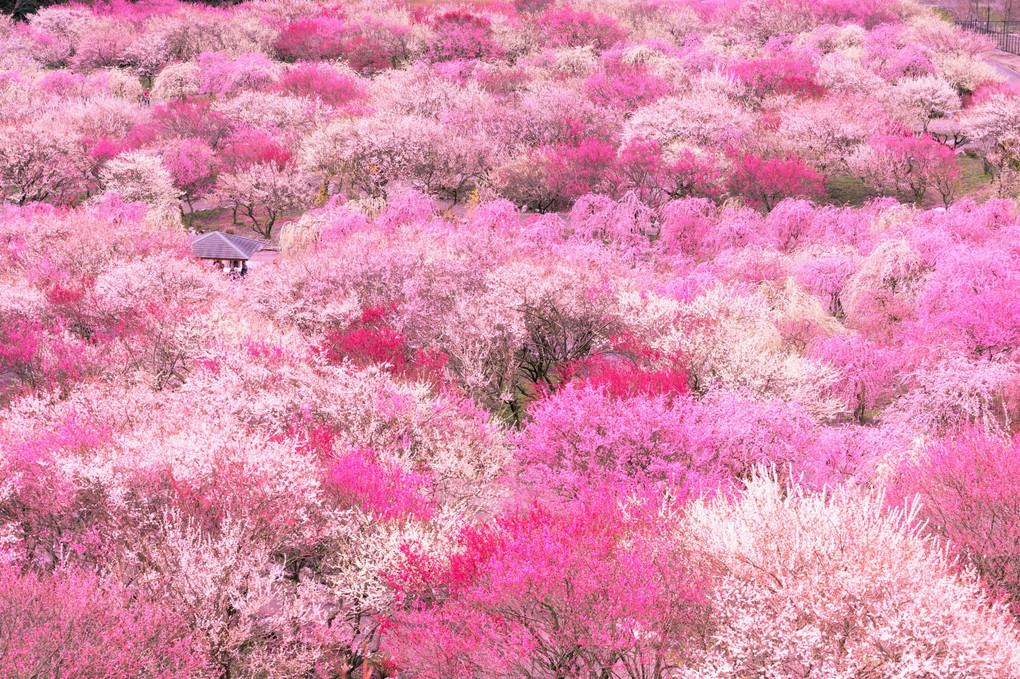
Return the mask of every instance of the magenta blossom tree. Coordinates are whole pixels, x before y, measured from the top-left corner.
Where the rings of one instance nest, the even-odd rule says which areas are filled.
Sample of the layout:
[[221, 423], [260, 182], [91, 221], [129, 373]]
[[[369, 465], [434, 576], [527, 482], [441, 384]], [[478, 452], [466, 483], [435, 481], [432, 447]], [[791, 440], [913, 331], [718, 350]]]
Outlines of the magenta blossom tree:
[[356, 100], [364, 96], [364, 89], [357, 79], [346, 76], [330, 68], [316, 64], [302, 64], [282, 75], [277, 86], [281, 91], [294, 96], [314, 97], [331, 106], [340, 106]]
[[314, 61], [337, 58], [341, 55], [344, 43], [346, 25], [340, 18], [327, 16], [297, 19], [286, 26], [275, 41], [274, 45], [280, 56], [289, 61]]
[[751, 153], [736, 157], [734, 170], [729, 182], [730, 191], [745, 198], [750, 205], [765, 212], [770, 212], [782, 199], [795, 197], [812, 199], [821, 197], [824, 190], [824, 178], [795, 155], [767, 158]]
[[624, 38], [626, 34], [615, 19], [607, 15], [578, 11], [566, 7], [548, 12], [539, 18], [539, 23], [552, 43], [557, 46], [564, 45], [574, 47], [593, 45], [596, 49], [605, 50]]
[[104, 582], [87, 573], [72, 570], [41, 576], [4, 566], [0, 580], [0, 603], [7, 612], [0, 621], [0, 661], [9, 677], [57, 676], [79, 678], [125, 679], [141, 676], [158, 676], [170, 679], [188, 679], [208, 670], [203, 658], [201, 646], [189, 631], [185, 619], [163, 604], [134, 597], [130, 590], [111, 582]]
[[465, 530], [459, 537], [457, 552], [444, 564], [426, 558], [414, 559], [395, 578], [403, 602], [385, 646], [400, 670], [424, 679], [457, 676], [621, 676], [660, 679], [691, 657], [700, 642], [705, 612], [700, 582], [684, 552], [659, 535], [653, 508], [639, 505], [624, 513], [612, 497], [594, 496], [560, 513], [538, 506], [516, 511], [488, 525]]
[[209, 144], [200, 139], [189, 138], [180, 140], [166, 149], [163, 155], [163, 163], [173, 179], [175, 187], [181, 192], [183, 200], [187, 205], [189, 213], [194, 213], [194, 201], [210, 193], [215, 184], [217, 164], [215, 153]]

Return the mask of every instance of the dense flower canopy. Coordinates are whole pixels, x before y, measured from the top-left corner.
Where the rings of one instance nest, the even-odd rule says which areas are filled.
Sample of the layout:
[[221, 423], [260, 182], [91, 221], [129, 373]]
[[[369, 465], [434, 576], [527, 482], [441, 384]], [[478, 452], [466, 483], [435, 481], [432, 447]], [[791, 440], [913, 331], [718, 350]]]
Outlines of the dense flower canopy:
[[[742, 679], [746, 677], [1014, 678], [1020, 663], [1020, 207], [1020, 94], [983, 61], [991, 45], [908, 0], [527, 0], [478, 2], [255, 0], [221, 8], [164, 0], [53, 5], [0, 24], [0, 661], [9, 677], [628, 679]], [[189, 231], [219, 229], [262, 240], [269, 255], [232, 275], [190, 256]]]

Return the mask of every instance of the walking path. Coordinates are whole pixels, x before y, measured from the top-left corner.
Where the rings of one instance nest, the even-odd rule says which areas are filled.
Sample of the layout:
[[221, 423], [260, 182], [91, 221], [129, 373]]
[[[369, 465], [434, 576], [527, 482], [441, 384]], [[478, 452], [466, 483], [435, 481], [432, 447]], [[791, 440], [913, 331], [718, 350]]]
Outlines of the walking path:
[[1020, 56], [1014, 55], [997, 49], [986, 58], [986, 62], [1003, 78], [1007, 81], [1020, 86]]

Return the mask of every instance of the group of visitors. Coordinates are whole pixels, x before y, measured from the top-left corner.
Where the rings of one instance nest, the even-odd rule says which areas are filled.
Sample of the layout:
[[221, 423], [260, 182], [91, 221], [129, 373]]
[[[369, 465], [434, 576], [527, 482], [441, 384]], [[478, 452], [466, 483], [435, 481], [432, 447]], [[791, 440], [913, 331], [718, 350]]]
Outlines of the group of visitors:
[[248, 271], [247, 262], [242, 260], [237, 266], [233, 261], [227, 260], [226, 265], [223, 260], [215, 260], [213, 266], [219, 270], [224, 272], [230, 277], [234, 279], [240, 279], [247, 275]]

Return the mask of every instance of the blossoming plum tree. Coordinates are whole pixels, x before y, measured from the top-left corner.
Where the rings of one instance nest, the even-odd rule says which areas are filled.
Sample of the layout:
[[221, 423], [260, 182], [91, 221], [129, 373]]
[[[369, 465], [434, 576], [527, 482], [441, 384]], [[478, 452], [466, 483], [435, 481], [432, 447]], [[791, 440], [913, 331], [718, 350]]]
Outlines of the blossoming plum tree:
[[814, 198], [821, 195], [824, 188], [824, 178], [794, 155], [783, 158], [765, 158], [752, 154], [747, 154], [737, 159], [735, 170], [730, 180], [730, 191], [736, 194], [744, 196], [749, 204], [766, 212], [771, 211], [783, 198], [796, 197]]
[[[945, 556], [913, 527], [918, 505], [886, 513], [880, 500], [851, 492], [830, 498], [808, 496], [766, 477], [753, 480], [738, 502], [697, 503], [691, 510], [688, 527], [693, 538], [720, 567], [718, 579], [709, 589], [715, 624], [707, 665], [710, 676], [737, 677], [766, 669], [799, 674], [819, 668], [827, 672], [882, 672], [911, 662], [926, 672], [977, 672], [996, 677], [1008, 676], [1020, 653], [1010, 617], [1001, 609], [989, 609], [972, 574], [956, 575]], [[824, 593], [823, 603], [814, 597]]]
[[[992, 44], [905, 0], [517, 0], [513, 2], [264, 0], [213, 7], [175, 1], [37, 7], [23, 23], [0, 18], [0, 668], [19, 677], [322, 678], [625, 679], [1015, 677], [1020, 660], [1017, 626], [1017, 432], [1020, 427], [1019, 215], [1013, 202], [1020, 175], [1018, 88], [997, 81], [982, 60]], [[193, 259], [179, 221], [182, 201], [210, 203], [193, 225], [280, 239], [281, 255], [234, 281]], [[993, 187], [956, 184], [971, 155], [984, 162]]]
[[208, 194], [214, 186], [216, 165], [214, 152], [208, 144], [198, 139], [183, 139], [171, 146], [163, 155], [163, 161], [190, 212], [194, 212], [194, 201]]
[[264, 238], [270, 239], [273, 228], [280, 216], [287, 211], [303, 207], [311, 202], [311, 188], [305, 176], [291, 168], [281, 168], [274, 163], [258, 163], [246, 169], [220, 175], [215, 188], [216, 193], [223, 201], [243, 214], [249, 221], [253, 230]]
[[85, 145], [79, 143], [64, 130], [48, 125], [39, 124], [29, 127], [6, 126], [0, 133], [0, 190], [5, 198], [12, 198], [22, 205], [34, 201], [48, 200], [55, 203], [72, 202], [83, 188], [82, 183], [88, 161]]
[[897, 475], [888, 502], [893, 503], [909, 501], [916, 495], [921, 501], [920, 518], [925, 520], [929, 531], [945, 539], [951, 550], [977, 569], [990, 594], [1008, 604], [1016, 616], [1020, 602], [1020, 564], [1016, 558], [1018, 501], [1015, 480], [1018, 450], [1016, 442], [990, 436], [978, 430], [964, 430], [949, 440], [929, 446], [918, 461], [903, 464]]
[[946, 206], [952, 201], [958, 184], [960, 173], [953, 151], [927, 134], [920, 136], [892, 134], [874, 137], [851, 161], [851, 165], [863, 177], [877, 187], [897, 192], [906, 192], [913, 196], [915, 203], [920, 205], [930, 188], [936, 189]]
[[560, 516], [540, 506], [497, 519], [495, 525], [466, 530], [459, 538], [461, 548], [444, 564], [416, 558], [400, 576], [404, 604], [389, 649], [400, 664], [418, 676], [439, 678], [452, 672], [492, 676], [593, 674], [597, 676], [664, 677], [696, 650], [705, 612], [698, 577], [688, 569], [684, 552], [657, 539], [654, 514], [639, 505], [630, 517], [610, 499], [595, 496]]
[[101, 581], [93, 575], [74, 570], [41, 576], [7, 567], [0, 597], [9, 613], [0, 624], [3, 666], [14, 676], [49, 675], [123, 677], [151, 674], [184, 679], [206, 670], [206, 665], [184, 619], [159, 602], [136, 599], [130, 590], [117, 583]]

